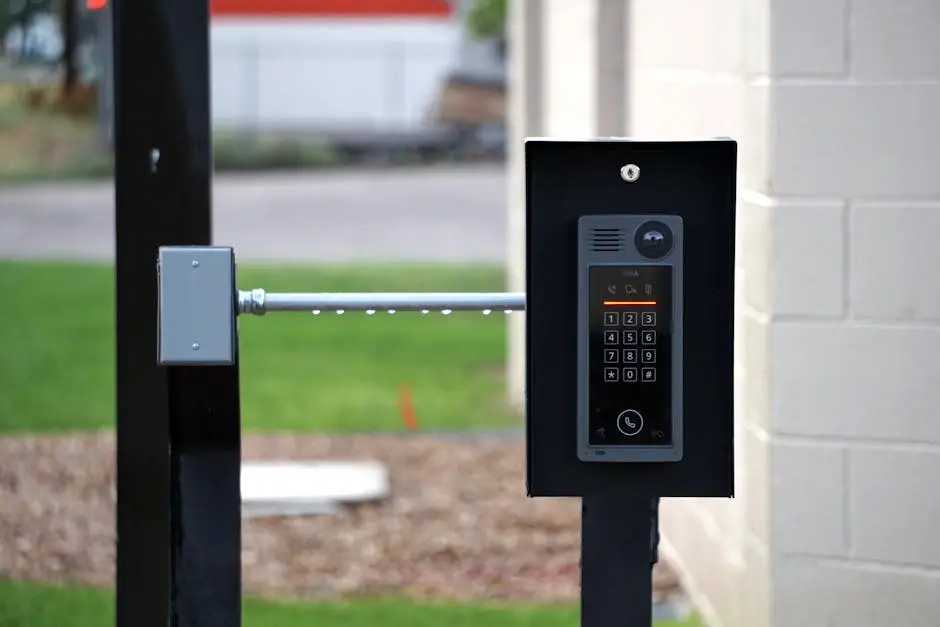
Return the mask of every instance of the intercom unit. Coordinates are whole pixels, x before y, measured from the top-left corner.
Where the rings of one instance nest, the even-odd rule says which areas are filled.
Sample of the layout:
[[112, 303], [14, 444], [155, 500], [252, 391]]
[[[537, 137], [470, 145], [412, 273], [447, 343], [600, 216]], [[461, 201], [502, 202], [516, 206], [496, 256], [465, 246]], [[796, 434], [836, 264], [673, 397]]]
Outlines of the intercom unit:
[[585, 462], [674, 462], [682, 458], [682, 307], [683, 303], [682, 218], [674, 215], [584, 215], [578, 219], [578, 432], [578, 457]]
[[531, 139], [526, 142], [526, 397], [527, 485], [530, 496], [584, 496], [607, 494], [663, 496], [731, 496], [733, 492], [733, 301], [737, 143], [726, 138], [695, 141], [641, 141], [625, 139], [570, 141]]

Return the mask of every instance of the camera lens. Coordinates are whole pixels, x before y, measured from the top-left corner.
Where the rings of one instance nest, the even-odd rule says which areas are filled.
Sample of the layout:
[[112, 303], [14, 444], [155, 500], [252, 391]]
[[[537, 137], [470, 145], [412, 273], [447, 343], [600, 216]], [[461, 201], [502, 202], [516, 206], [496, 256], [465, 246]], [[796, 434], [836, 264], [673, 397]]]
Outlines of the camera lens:
[[670, 253], [673, 247], [673, 234], [669, 227], [662, 222], [654, 221], [643, 223], [637, 230], [635, 236], [635, 245], [638, 251], [645, 257], [652, 259], [661, 259]]

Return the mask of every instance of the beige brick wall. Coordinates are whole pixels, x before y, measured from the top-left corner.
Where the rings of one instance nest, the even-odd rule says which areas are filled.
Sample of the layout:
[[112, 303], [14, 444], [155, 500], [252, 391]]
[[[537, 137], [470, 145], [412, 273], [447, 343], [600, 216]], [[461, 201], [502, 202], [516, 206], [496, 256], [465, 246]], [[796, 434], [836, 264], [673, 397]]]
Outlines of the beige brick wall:
[[[801, 13], [772, 27], [779, 64], [771, 64], [773, 151], [767, 174], [775, 244], [770, 253], [768, 355], [769, 380], [765, 428], [774, 444], [772, 489], [773, 615], [779, 627], [812, 624], [867, 627], [940, 624], [940, 501], [935, 477], [940, 477], [940, 386], [940, 292], [933, 269], [940, 268], [940, 249], [931, 243], [940, 223], [940, 179], [933, 172], [940, 150], [940, 3], [930, 0], [829, 0], [822, 2], [774, 0], [774, 10]], [[801, 31], [806, 12], [821, 9], [826, 16], [809, 42]], [[808, 225], [818, 228], [817, 246], [806, 246]]]

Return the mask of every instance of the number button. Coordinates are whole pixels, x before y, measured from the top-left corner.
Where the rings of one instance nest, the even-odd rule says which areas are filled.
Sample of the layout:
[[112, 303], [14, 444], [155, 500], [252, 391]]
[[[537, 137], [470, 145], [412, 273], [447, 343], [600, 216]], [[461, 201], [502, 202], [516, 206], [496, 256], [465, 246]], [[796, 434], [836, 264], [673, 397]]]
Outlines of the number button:
[[618, 344], [619, 340], [619, 331], [605, 331], [604, 336], [604, 343], [607, 345], [614, 345]]
[[642, 362], [649, 364], [656, 363], [656, 349], [642, 349]]
[[604, 354], [604, 359], [605, 363], [610, 364], [614, 364], [618, 363], [619, 357], [619, 349], [605, 349]]
[[626, 330], [628, 331], [623, 331], [622, 338], [623, 336], [623, 345], [637, 345], [638, 333], [637, 331]]
[[645, 327], [654, 327], [656, 324], [656, 312], [642, 312], [642, 325]]
[[604, 369], [604, 378], [605, 382], [619, 382], [619, 372], [618, 368], [614, 367], [609, 367]]
[[614, 327], [618, 325], [619, 321], [619, 316], [618, 312], [604, 312], [604, 325], [608, 327]]
[[642, 382], [646, 383], [655, 382], [656, 380], [656, 369], [651, 367], [642, 368], [641, 376]]
[[632, 383], [637, 381], [637, 368], [633, 367], [624, 367], [623, 370], [623, 381]]
[[637, 363], [638, 359], [638, 353], [637, 349], [623, 349], [623, 363]]
[[642, 344], [648, 346], [656, 344], [657, 335], [655, 331], [647, 330], [642, 332]]
[[638, 315], [637, 312], [624, 312], [622, 315], [622, 322], [623, 326], [629, 327], [633, 327], [637, 326]]

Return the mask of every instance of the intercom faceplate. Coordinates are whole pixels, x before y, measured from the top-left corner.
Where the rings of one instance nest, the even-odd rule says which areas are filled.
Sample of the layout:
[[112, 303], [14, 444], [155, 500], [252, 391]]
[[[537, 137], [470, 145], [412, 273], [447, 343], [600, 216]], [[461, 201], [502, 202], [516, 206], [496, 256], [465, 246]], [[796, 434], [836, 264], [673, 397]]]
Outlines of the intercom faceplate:
[[579, 362], [577, 443], [579, 459], [592, 462], [676, 462], [683, 458], [682, 400], [683, 220], [677, 215], [585, 215], [578, 220], [578, 346]]

